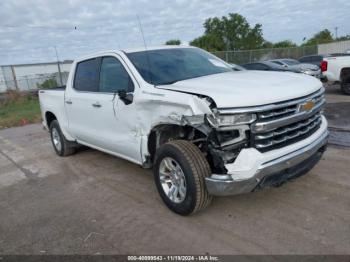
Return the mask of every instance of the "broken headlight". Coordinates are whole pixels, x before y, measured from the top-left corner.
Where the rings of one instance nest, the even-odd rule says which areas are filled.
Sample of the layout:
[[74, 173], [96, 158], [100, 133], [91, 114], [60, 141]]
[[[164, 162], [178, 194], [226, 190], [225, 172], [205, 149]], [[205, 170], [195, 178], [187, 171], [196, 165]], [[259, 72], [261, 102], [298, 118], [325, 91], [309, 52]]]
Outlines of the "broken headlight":
[[257, 117], [256, 116], [255, 114], [248, 114], [245, 113], [241, 114], [223, 115], [218, 115], [218, 117], [216, 119], [218, 126], [231, 126], [236, 125], [249, 124], [255, 121]]

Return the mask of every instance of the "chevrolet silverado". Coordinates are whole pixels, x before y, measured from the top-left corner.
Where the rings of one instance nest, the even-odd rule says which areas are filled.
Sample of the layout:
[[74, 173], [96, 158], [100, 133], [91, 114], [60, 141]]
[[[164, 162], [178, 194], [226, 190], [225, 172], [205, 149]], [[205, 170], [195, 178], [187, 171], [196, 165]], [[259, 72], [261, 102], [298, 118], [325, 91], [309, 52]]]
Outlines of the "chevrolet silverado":
[[207, 207], [214, 196], [234, 195], [258, 190], [270, 186], [276, 186], [304, 174], [318, 162], [326, 148], [328, 136], [327, 122], [321, 111], [325, 101], [323, 84], [315, 77], [287, 72], [236, 71], [228, 64], [207, 52], [193, 47], [173, 47], [169, 46], [144, 49], [106, 51], [75, 59], [65, 87], [51, 90], [39, 90], [43, 124], [50, 132], [54, 150], [60, 156], [67, 156], [75, 153], [80, 144], [126, 159], [145, 168], [153, 168], [156, 187], [162, 199], [169, 209], [181, 215], [191, 214]]

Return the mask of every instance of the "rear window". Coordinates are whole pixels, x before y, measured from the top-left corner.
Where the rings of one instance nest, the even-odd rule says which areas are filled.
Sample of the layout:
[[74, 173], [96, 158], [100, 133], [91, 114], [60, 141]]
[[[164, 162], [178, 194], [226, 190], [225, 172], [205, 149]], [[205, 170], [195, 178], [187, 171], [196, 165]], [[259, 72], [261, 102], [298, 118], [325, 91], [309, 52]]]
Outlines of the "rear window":
[[303, 57], [299, 59], [299, 62], [304, 62], [302, 63], [307, 62], [311, 62], [313, 59], [313, 57]]
[[314, 56], [313, 61], [314, 62], [321, 62], [323, 59], [323, 57], [321, 56]]
[[78, 63], [77, 65], [74, 82], [74, 87], [75, 89], [80, 91], [97, 92], [98, 90], [98, 83], [99, 79], [98, 68], [98, 60], [96, 59], [91, 59], [89, 60], [83, 61]]

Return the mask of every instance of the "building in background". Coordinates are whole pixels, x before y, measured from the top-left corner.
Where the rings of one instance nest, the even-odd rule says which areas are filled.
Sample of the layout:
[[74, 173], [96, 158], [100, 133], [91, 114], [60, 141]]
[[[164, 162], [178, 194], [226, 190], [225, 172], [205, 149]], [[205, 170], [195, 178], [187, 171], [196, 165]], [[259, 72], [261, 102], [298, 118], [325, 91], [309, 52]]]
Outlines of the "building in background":
[[340, 53], [344, 53], [350, 50], [350, 40], [345, 40], [347, 41], [342, 41], [324, 44], [319, 44], [318, 47], [318, 54], [331, 54]]
[[67, 80], [70, 69], [72, 61], [68, 60], [70, 61], [41, 63], [31, 64], [6, 65], [0, 66], [0, 92], [5, 92], [8, 90], [13, 90], [24, 91], [31, 90], [39, 88], [45, 88], [58, 86], [65, 85]]

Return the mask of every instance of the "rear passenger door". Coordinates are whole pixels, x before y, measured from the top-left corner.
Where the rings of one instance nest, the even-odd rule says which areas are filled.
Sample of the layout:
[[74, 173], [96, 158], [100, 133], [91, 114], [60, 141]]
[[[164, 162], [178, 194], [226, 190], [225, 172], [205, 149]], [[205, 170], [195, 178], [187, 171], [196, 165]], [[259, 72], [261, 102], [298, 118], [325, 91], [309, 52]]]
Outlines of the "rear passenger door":
[[93, 58], [77, 63], [75, 70], [75, 75], [73, 80], [72, 87], [67, 89], [65, 95], [65, 106], [69, 124], [70, 133], [77, 139], [85, 142], [92, 143], [94, 139], [94, 134], [97, 132], [92, 124], [96, 121], [97, 117], [94, 113], [95, 109], [93, 105], [96, 101], [96, 98], [98, 94], [99, 82], [99, 74], [100, 58]]

